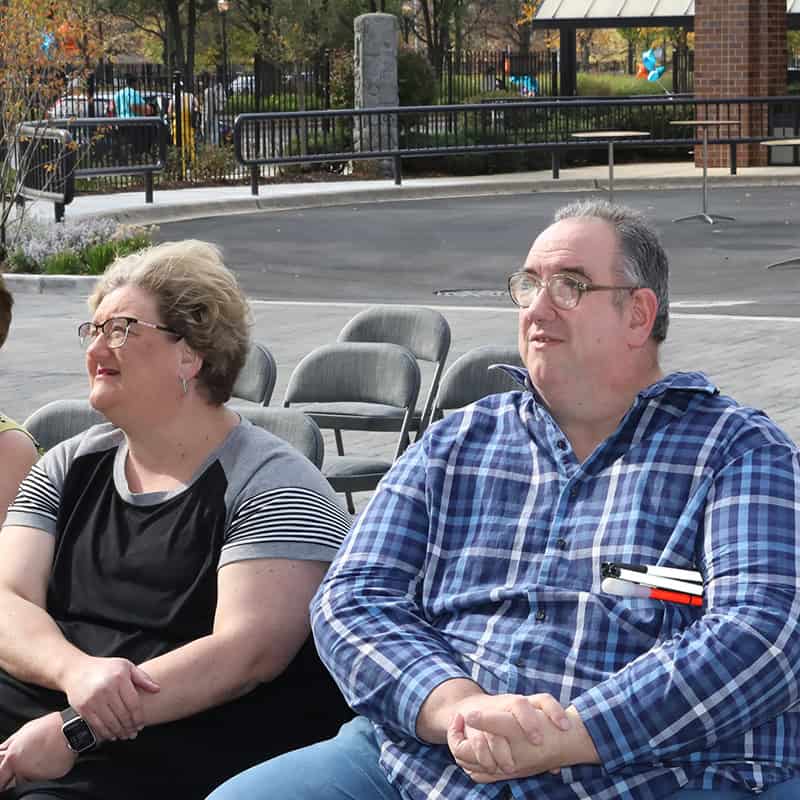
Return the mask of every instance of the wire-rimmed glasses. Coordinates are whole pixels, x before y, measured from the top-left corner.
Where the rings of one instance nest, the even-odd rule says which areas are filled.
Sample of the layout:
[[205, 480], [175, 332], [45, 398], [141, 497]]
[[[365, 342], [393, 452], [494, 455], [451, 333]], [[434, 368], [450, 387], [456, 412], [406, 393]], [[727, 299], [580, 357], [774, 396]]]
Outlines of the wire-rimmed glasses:
[[131, 326], [135, 324], [166, 332], [181, 339], [182, 335], [170, 327], [130, 317], [111, 317], [98, 325], [90, 321], [82, 323], [78, 326], [78, 334], [81, 345], [85, 349], [91, 345], [100, 333], [104, 335], [107, 345], [111, 349], [118, 349], [125, 345]]
[[557, 307], [563, 310], [570, 310], [576, 307], [584, 293], [596, 291], [609, 291], [624, 290], [633, 291], [641, 287], [633, 285], [604, 285], [594, 284], [569, 274], [558, 273], [545, 280], [535, 274], [523, 271], [511, 274], [508, 278], [508, 292], [511, 299], [516, 305], [522, 308], [527, 308], [538, 298], [542, 290], [546, 290], [552, 303]]

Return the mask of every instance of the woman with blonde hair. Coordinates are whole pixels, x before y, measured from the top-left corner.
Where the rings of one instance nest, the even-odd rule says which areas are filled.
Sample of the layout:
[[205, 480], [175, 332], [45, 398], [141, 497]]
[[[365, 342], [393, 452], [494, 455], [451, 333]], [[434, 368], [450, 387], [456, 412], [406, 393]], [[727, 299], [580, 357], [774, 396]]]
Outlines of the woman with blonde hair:
[[[16, 493], [20, 483], [36, 460], [38, 455], [35, 440], [27, 431], [0, 411], [0, 476], [0, 525], [5, 517], [8, 506]], [[0, 349], [7, 339], [12, 317], [13, 299], [0, 274]]]
[[0, 536], [0, 732], [8, 737], [0, 746], [0, 797], [108, 800], [186, 800], [203, 797], [210, 788], [270, 751], [282, 751], [319, 737], [306, 716], [317, 699], [307, 675], [287, 680], [286, 668], [309, 643], [308, 603], [350, 523], [319, 470], [286, 444], [225, 408], [248, 348], [249, 316], [247, 302], [214, 246], [195, 241], [164, 244], [116, 261], [99, 280], [89, 302], [93, 317], [77, 329], [85, 349], [91, 404], [110, 420], [51, 449], [24, 480]]

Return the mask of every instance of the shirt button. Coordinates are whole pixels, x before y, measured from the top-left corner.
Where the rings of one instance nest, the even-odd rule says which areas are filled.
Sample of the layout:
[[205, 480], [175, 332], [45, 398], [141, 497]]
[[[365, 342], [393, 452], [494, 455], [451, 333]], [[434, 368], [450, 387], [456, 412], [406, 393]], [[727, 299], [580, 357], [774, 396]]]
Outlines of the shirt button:
[[556, 446], [561, 450], [564, 451], [567, 449], [567, 444], [565, 440], [561, 439], [556, 442]]
[[536, 611], [535, 615], [535, 619], [538, 621], [544, 621], [546, 616], [544, 609], [540, 608]]
[[567, 545], [567, 541], [564, 537], [560, 537], [556, 540], [556, 544], [558, 548], [563, 550], [566, 549]]
[[578, 495], [579, 491], [578, 487], [574, 486], [570, 489], [569, 495], [572, 497], [576, 497]]

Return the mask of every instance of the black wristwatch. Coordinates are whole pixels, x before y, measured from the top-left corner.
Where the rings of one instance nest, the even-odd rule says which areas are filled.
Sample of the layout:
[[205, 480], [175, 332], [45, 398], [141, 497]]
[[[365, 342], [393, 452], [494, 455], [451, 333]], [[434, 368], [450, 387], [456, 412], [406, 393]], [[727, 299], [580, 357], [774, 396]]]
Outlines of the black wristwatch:
[[62, 720], [62, 731], [66, 739], [68, 747], [73, 751], [80, 754], [93, 748], [97, 742], [95, 735], [88, 723], [82, 718], [74, 708], [70, 706], [60, 712]]

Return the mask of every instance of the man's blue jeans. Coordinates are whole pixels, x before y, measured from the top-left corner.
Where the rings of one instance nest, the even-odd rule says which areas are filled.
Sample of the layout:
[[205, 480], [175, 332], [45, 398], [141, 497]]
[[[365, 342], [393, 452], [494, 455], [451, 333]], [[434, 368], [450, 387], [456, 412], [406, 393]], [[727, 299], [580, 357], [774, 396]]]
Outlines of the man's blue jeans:
[[[378, 763], [379, 749], [370, 722], [362, 717], [358, 717], [343, 726], [335, 738], [286, 754], [256, 766], [233, 778], [218, 788], [209, 796], [208, 800], [284, 800], [288, 798], [301, 798], [305, 800], [401, 800], [400, 794], [387, 781]], [[747, 792], [682, 790], [664, 800], [752, 800], [755, 796]], [[800, 778], [774, 787], [759, 796], [759, 800], [800, 800]]]

